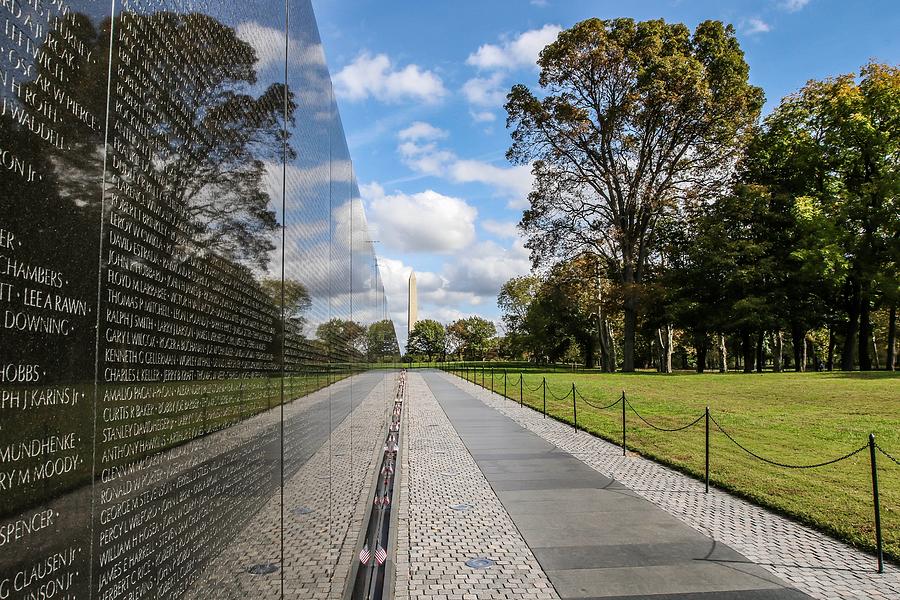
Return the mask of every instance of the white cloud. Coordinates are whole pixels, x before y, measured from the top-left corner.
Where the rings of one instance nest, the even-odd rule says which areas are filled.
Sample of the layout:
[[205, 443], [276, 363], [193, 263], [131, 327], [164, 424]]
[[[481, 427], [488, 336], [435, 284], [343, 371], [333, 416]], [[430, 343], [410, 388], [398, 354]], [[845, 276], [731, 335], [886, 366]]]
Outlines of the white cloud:
[[796, 12], [801, 10], [809, 4], [810, 0], [782, 0], [778, 5], [784, 10], [791, 12]]
[[744, 23], [744, 32], [749, 35], [769, 32], [771, 29], [770, 25], [764, 21], [758, 18], [751, 18]]
[[493, 112], [489, 111], [476, 111], [472, 110], [470, 114], [473, 120], [480, 123], [492, 122], [496, 120], [496, 116]]
[[447, 132], [426, 122], [416, 121], [411, 124], [406, 128], [400, 131], [397, 137], [401, 140], [409, 140], [413, 141], [442, 139], [448, 136]]
[[489, 219], [481, 222], [482, 228], [492, 234], [500, 238], [509, 239], [518, 239], [520, 235], [516, 222], [512, 221], [498, 221]]
[[404, 163], [416, 172], [428, 175], [440, 176], [444, 174], [451, 163], [456, 160], [456, 156], [450, 151], [442, 149], [434, 142], [422, 144], [411, 141], [405, 141], [398, 146], [398, 150]]
[[404, 163], [419, 174], [443, 177], [455, 183], [482, 183], [492, 188], [498, 195], [507, 198], [509, 208], [522, 208], [527, 206], [527, 195], [531, 191], [533, 179], [530, 165], [521, 165], [508, 167], [495, 165], [484, 161], [460, 159], [452, 152], [441, 147], [436, 142], [420, 143], [412, 141], [404, 141], [398, 147], [398, 151]]
[[445, 272], [451, 291], [469, 293], [482, 298], [496, 298], [501, 285], [513, 277], [527, 274], [530, 270], [530, 261], [521, 246], [516, 245], [508, 249], [489, 241], [479, 243], [467, 253], [466, 260], [455, 261]]
[[478, 211], [463, 200], [428, 190], [410, 195], [401, 193], [386, 195], [380, 185], [363, 186], [367, 196], [368, 213], [374, 236], [389, 248], [406, 252], [445, 253], [458, 251], [470, 245], [475, 237], [475, 222]]
[[468, 102], [474, 105], [479, 106], [496, 108], [504, 105], [506, 101], [506, 90], [501, 86], [503, 79], [503, 73], [497, 72], [488, 77], [475, 77], [465, 82], [462, 89], [464, 95]]
[[485, 44], [481, 46], [467, 58], [467, 64], [486, 70], [499, 69], [512, 69], [524, 66], [534, 66], [540, 52], [545, 46], [554, 41], [562, 28], [557, 25], [547, 24], [541, 28], [524, 32], [512, 39], [503, 40], [500, 45], [492, 44]]
[[530, 165], [520, 165], [509, 167], [499, 167], [490, 163], [472, 160], [459, 160], [452, 164], [450, 171], [450, 178], [459, 183], [465, 183], [476, 182], [488, 185], [508, 196], [510, 200], [509, 207], [514, 208], [526, 207], [527, 195], [531, 191], [533, 178]]
[[423, 69], [413, 63], [401, 68], [395, 68], [390, 58], [385, 54], [372, 55], [365, 51], [352, 62], [341, 69], [334, 77], [335, 91], [340, 96], [353, 101], [362, 100], [371, 97], [384, 102], [394, 102], [409, 98], [428, 103], [437, 103], [447, 94], [441, 79], [432, 71]]

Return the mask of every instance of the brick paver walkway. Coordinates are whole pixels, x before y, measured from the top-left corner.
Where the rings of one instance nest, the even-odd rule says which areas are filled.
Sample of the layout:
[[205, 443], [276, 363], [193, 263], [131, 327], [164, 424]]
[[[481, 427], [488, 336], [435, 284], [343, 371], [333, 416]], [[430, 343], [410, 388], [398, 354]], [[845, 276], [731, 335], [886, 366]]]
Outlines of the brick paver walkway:
[[[422, 378], [416, 371], [409, 374], [409, 399], [404, 409], [406, 431], [403, 440], [396, 565], [395, 598], [399, 600], [428, 597], [441, 600], [542, 599], [558, 599], [549, 581], [484, 476]], [[496, 562], [487, 569], [474, 569], [465, 565], [466, 560], [484, 557]], [[472, 508], [456, 511], [451, 506], [467, 504]]]
[[442, 372], [441, 376], [559, 448], [572, 454], [600, 473], [620, 482], [706, 536], [727, 545], [812, 597], [824, 600], [889, 599], [900, 598], [900, 572], [895, 565], [886, 565], [884, 574], [875, 573], [873, 557], [802, 525], [718, 490], [705, 494], [701, 483], [656, 463], [634, 455], [621, 457], [621, 448], [585, 433], [574, 433], [571, 426], [543, 417], [539, 412], [517, 404], [451, 375]]

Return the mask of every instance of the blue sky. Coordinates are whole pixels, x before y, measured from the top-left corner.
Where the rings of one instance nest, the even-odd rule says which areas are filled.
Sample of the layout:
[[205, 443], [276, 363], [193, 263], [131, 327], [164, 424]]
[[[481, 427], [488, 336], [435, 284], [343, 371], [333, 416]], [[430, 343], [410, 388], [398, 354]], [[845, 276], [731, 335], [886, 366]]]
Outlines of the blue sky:
[[499, 322], [495, 295], [506, 278], [528, 272], [529, 260], [515, 230], [531, 182], [527, 167], [513, 167], [503, 159], [510, 140], [502, 107], [505, 94], [514, 83], [536, 84], [536, 53], [562, 29], [588, 17], [664, 18], [693, 26], [708, 18], [734, 23], [751, 69], [751, 81], [765, 90], [768, 110], [808, 80], [853, 71], [871, 58], [897, 64], [900, 57], [900, 3], [896, 0], [773, 0], [739, 1], [670, 0], [630, 2], [598, 0], [418, 0], [313, 0], [355, 171], [377, 247], [391, 307], [402, 343], [405, 339], [405, 284], [410, 268], [416, 269], [419, 284], [419, 316], [445, 322], [474, 313]]

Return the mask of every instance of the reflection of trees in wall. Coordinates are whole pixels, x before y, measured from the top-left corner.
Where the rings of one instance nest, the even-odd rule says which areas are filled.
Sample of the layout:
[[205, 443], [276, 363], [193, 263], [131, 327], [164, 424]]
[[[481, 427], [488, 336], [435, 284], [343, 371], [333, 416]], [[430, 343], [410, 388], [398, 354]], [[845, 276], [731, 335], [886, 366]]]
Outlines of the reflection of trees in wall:
[[400, 353], [393, 322], [389, 318], [372, 323], [369, 327], [367, 333], [367, 346], [368, 360], [371, 362], [381, 362], [398, 360]]
[[[159, 189], [155, 191], [184, 209], [176, 225], [191, 244], [229, 258], [264, 266], [273, 247], [270, 235], [278, 225], [264, 181], [266, 160], [277, 164], [284, 160], [286, 121], [296, 108], [291, 95], [286, 95], [283, 84], [273, 83], [257, 97], [248, 92], [257, 83], [256, 52], [252, 46], [239, 38], [233, 29], [206, 15], [159, 12], [148, 15], [125, 14], [117, 17], [116, 30], [129, 32], [128, 47], [134, 52], [129, 63], [114, 58], [113, 84], [148, 76], [138, 65], [149, 57], [143, 51], [167, 40], [178, 40], [166, 62], [163, 82], [152, 82], [141, 91], [156, 109], [146, 125], [147, 139], [128, 151], [138, 153], [129, 157], [129, 163], [154, 167]], [[116, 119], [129, 117], [112, 111], [110, 129], [116, 131]], [[202, 69], [184, 68], [199, 61]]]
[[[126, 62], [113, 53], [108, 151], [114, 159], [107, 161], [107, 198], [119, 178], [139, 192], [138, 205], [160, 197], [180, 209], [166, 227], [179, 232], [176, 241], [163, 251], [175, 259], [212, 253], [231, 262], [264, 266], [273, 247], [272, 238], [277, 225], [265, 181], [266, 161], [280, 162], [293, 151], [284, 143], [286, 118], [290, 120], [296, 105], [282, 84], [273, 84], [256, 97], [249, 92], [257, 82], [255, 50], [229, 27], [206, 15], [165, 13], [142, 15], [125, 13], [115, 18], [115, 30], [129, 35], [112, 40], [116, 49], [132, 57]], [[36, 78], [23, 86], [33, 105], [58, 106], [62, 99], [84, 109], [82, 118], [63, 117], [53, 126], [60, 136], [44, 143], [8, 114], [0, 118], [2, 137], [39, 173], [32, 182], [6, 176], [0, 183], [6, 226], [15, 231], [44, 232], [28, 242], [29, 261], [54, 266], [69, 275], [72, 294], [88, 299], [95, 294], [104, 158], [104, 136], [110, 66], [110, 19], [96, 27], [86, 15], [74, 15], [71, 20], [61, 18], [42, 49], [52, 55], [70, 39], [83, 46], [62, 82], [46, 71], [52, 61], [38, 64]], [[91, 370], [92, 357], [81, 350], [69, 356], [58, 356], [47, 363], [60, 373], [67, 369], [82, 377]], [[140, 125], [141, 137], [125, 138], [116, 125], [131, 118]], [[166, 40], [178, 40], [178, 44], [167, 44], [171, 53], [166, 60], [145, 54]], [[68, 347], [93, 347], [94, 330], [81, 329], [74, 334], [84, 339]], [[140, 106], [130, 105], [122, 90], [130, 90], [141, 97]], [[150, 75], [140, 66], [149, 60], [159, 71]], [[189, 68], [202, 55], [204, 68]]]
[[367, 329], [356, 321], [334, 318], [317, 326], [316, 337], [323, 346], [331, 361], [340, 363], [345, 362], [358, 361], [366, 355], [367, 333]]

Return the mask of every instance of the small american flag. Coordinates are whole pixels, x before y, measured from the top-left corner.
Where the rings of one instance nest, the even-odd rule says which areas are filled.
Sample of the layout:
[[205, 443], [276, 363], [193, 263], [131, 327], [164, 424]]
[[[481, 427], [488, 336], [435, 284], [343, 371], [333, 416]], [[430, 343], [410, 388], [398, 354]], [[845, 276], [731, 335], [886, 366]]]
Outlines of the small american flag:
[[381, 566], [385, 562], [387, 557], [387, 553], [385, 549], [378, 544], [375, 553], [375, 559], [377, 564]]
[[369, 548], [368, 550], [368, 545], [365, 545], [363, 549], [360, 551], [359, 558], [361, 564], [366, 565], [369, 563], [371, 558]]

